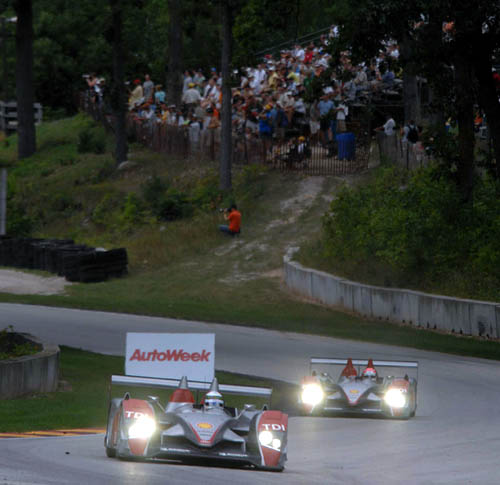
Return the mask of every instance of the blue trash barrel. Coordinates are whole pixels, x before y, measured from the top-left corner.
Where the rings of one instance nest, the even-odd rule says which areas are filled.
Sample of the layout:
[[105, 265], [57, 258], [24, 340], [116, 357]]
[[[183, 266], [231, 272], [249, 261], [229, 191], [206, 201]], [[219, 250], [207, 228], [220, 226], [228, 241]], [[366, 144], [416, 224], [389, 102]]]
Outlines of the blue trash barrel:
[[345, 159], [350, 160], [354, 160], [355, 156], [355, 135], [352, 133], [342, 133], [336, 135], [336, 139], [338, 147], [338, 157], [340, 161]]

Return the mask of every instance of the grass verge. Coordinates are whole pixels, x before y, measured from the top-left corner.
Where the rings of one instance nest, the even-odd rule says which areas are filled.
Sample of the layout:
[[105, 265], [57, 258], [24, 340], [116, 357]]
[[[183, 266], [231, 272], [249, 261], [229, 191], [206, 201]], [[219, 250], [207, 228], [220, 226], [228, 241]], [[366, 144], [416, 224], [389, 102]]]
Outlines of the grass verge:
[[[134, 167], [125, 172], [101, 170], [109, 165], [109, 154], [81, 154], [75, 149], [76, 134], [87, 121], [77, 117], [40, 134], [40, 149], [35, 160], [21, 161], [12, 172], [19, 200], [28, 205], [27, 215], [40, 225], [35, 236], [64, 238], [73, 237], [79, 243], [107, 247], [126, 246], [130, 257], [130, 275], [126, 278], [95, 284], [79, 284], [70, 286], [64, 295], [50, 296], [0, 294], [0, 301], [69, 307], [246, 325], [285, 331], [291, 331], [494, 359], [500, 359], [500, 342], [453, 336], [376, 320], [367, 320], [299, 299], [284, 288], [281, 279], [282, 257], [290, 248], [303, 246], [320, 231], [322, 217], [338, 189], [344, 183], [355, 184], [368, 175], [337, 177], [304, 177], [299, 174], [267, 171], [259, 167], [234, 167], [234, 195], [243, 215], [242, 235], [235, 240], [217, 232], [216, 225], [224, 221], [215, 207], [196, 210], [193, 217], [172, 221], [157, 220], [141, 205], [141, 188], [155, 176], [161, 176], [182, 193], [211, 195], [214, 181], [214, 163], [197, 160], [172, 160], [133, 145]], [[136, 205], [122, 205], [132, 191], [140, 200]], [[56, 154], [62, 145], [67, 155]], [[74, 157], [72, 163], [66, 163], [68, 156]], [[60, 195], [70, 191], [68, 199]], [[41, 215], [36, 210], [46, 207]]]
[[[52, 393], [39, 394], [23, 398], [8, 400], [0, 400], [0, 415], [10, 417], [0, 423], [0, 432], [17, 432], [41, 430], [82, 428], [89, 427], [106, 427], [110, 375], [115, 374], [123, 374], [124, 358], [93, 353], [62, 346], [60, 357], [60, 378], [67, 383], [65, 387], [71, 390], [63, 390]], [[228, 384], [249, 385], [273, 388], [273, 408], [278, 409], [289, 401], [296, 386], [265, 379], [219, 371], [215, 371], [220, 383]], [[228, 396], [226, 400], [227, 405], [238, 407], [247, 402], [263, 405], [250, 397]], [[144, 397], [149, 393], [141, 389], [127, 389], [135, 397]], [[153, 389], [149, 394], [158, 395], [164, 403], [168, 396], [167, 392], [160, 393]], [[125, 390], [113, 387], [113, 396], [121, 396]]]

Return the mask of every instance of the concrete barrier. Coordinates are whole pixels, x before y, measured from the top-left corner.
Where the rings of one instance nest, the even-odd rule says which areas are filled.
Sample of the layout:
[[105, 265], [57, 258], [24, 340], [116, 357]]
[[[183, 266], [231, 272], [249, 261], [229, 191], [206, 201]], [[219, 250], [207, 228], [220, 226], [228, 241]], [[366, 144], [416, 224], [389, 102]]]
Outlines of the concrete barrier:
[[48, 344], [39, 341], [34, 337], [26, 334], [26, 337], [42, 345], [43, 350], [35, 354], [7, 360], [0, 361], [0, 399], [10, 399], [29, 394], [45, 392], [52, 392], [56, 390], [58, 386], [59, 362], [59, 346]]
[[462, 299], [403, 289], [378, 287], [354, 282], [320, 271], [307, 268], [285, 256], [284, 265], [285, 284], [294, 291], [304, 296], [332, 306], [340, 307], [346, 310], [355, 312], [363, 316], [376, 318], [459, 334], [479, 336], [490, 338], [500, 338], [500, 303]]

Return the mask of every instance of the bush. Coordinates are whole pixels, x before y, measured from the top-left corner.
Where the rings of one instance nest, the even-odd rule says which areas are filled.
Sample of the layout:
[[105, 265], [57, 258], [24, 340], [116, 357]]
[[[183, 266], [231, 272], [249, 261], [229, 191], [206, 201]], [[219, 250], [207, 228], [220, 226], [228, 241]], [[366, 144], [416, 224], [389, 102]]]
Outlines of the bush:
[[166, 192], [168, 188], [169, 184], [161, 178], [155, 175], [153, 175], [142, 185], [141, 189], [142, 193], [142, 197], [146, 203], [151, 209], [152, 213], [158, 218], [162, 217], [161, 216], [161, 207], [164, 200]]
[[193, 213], [193, 206], [187, 194], [174, 188], [169, 188], [166, 193], [165, 196], [161, 202], [159, 210], [159, 217], [163, 220], [170, 221], [186, 217], [190, 217]]
[[463, 202], [455, 183], [443, 173], [442, 168], [431, 166], [420, 170], [409, 176], [393, 168], [381, 168], [374, 182], [357, 188], [343, 187], [323, 218], [324, 242], [326, 257], [332, 260], [361, 263], [372, 267], [386, 265], [399, 276], [399, 281], [445, 281], [449, 274], [458, 272], [472, 281], [483, 278], [500, 283], [500, 245], [500, 184], [487, 177], [477, 180], [472, 204]]
[[77, 151], [80, 153], [89, 153], [102, 154], [105, 152], [106, 144], [106, 139], [105, 134], [102, 128], [90, 125], [86, 127], [79, 133], [78, 138]]

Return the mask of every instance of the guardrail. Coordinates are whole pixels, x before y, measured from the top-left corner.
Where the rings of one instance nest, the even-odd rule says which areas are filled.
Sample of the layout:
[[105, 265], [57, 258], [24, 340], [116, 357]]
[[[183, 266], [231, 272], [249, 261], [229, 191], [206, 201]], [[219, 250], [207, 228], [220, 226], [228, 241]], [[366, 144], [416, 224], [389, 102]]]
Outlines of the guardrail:
[[25, 335], [28, 339], [42, 345], [42, 350], [35, 354], [6, 360], [0, 361], [0, 399], [11, 399], [28, 394], [56, 391], [58, 386], [59, 362], [59, 346], [41, 342], [31, 335]]
[[413, 325], [417, 327], [496, 339], [500, 338], [500, 303], [456, 298], [397, 288], [386, 288], [358, 283], [320, 271], [304, 267], [299, 263], [291, 261], [287, 255], [284, 259], [284, 274], [285, 284], [296, 293], [330, 306], [336, 307], [368, 317]]

